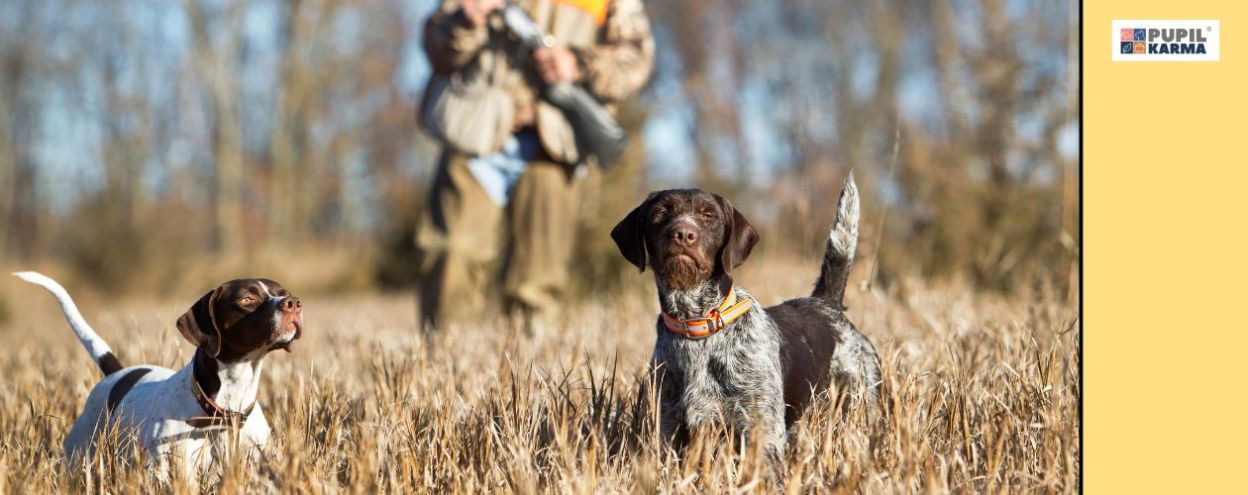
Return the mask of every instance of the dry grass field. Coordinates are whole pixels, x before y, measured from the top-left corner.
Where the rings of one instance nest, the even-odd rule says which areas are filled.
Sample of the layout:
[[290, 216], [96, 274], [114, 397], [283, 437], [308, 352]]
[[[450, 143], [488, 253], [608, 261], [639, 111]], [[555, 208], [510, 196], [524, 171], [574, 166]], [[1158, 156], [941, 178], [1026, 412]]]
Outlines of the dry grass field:
[[[637, 394], [653, 341], [656, 304], [651, 287], [621, 297], [575, 304], [563, 329], [536, 338], [516, 337], [503, 324], [448, 332], [426, 341], [415, 330], [414, 301], [411, 295], [305, 296], [306, 332], [291, 354], [275, 353], [266, 360], [260, 398], [275, 434], [261, 461], [227, 461], [209, 485], [221, 493], [491, 493], [676, 492], [725, 493], [769, 490], [761, 455], [715, 434], [699, 437], [681, 457], [658, 442], [649, 398]], [[978, 294], [954, 285], [929, 287], [912, 280], [888, 295], [856, 289], [847, 294], [850, 316], [879, 349], [886, 370], [879, 411], [873, 418], [862, 407], [843, 414], [826, 400], [808, 413], [790, 438], [783, 493], [1072, 492], [1079, 489], [1080, 328], [1076, 302], [1058, 298], [1041, 285], [1010, 297]], [[0, 330], [0, 493], [163, 492], [169, 490], [110, 452], [102, 452], [88, 475], [66, 471], [60, 443], [99, 373], [70, 333], [50, 295], [5, 277], [0, 289], [10, 302], [9, 320]], [[161, 300], [116, 302], [100, 295], [79, 297], [84, 313], [126, 364], [149, 363], [181, 368], [192, 352], [173, 327], [174, 319], [196, 299], [197, 287]], [[751, 260], [737, 280], [767, 305], [808, 292], [817, 261]], [[863, 279], [861, 266], [850, 283]]]

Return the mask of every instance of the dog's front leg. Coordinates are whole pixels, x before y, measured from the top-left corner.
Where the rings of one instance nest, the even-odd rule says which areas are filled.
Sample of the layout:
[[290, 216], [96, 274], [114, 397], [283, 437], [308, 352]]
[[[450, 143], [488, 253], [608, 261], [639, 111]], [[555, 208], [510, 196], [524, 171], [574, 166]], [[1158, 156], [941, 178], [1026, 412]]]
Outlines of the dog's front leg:
[[776, 493], [782, 493], [786, 470], [785, 453], [787, 436], [782, 407], [777, 411], [773, 411], [773, 407], [769, 404], [762, 404], [755, 409], [755, 413], [746, 433], [746, 439], [755, 442], [761, 443], [761, 452], [764, 457], [763, 463], [766, 470], [766, 477], [772, 484]]
[[[661, 442], [668, 442], [680, 452], [687, 438], [687, 431], [684, 427], [685, 411], [681, 394], [684, 387], [684, 378], [682, 370], [664, 358], [666, 354], [657, 345], [649, 364], [649, 381], [645, 384], [646, 390], [654, 390], [655, 404], [658, 408], [658, 431]], [[650, 396], [646, 392], [642, 397], [648, 401]]]
[[685, 441], [685, 437], [683, 425], [683, 416], [680, 401], [665, 398], [660, 401], [660, 414], [659, 431], [662, 441], [671, 442], [678, 450], [684, 446]]
[[785, 454], [787, 435], [783, 412], [783, 405], [781, 404], [777, 411], [770, 411], [758, 426], [762, 429], [762, 439], [765, 443], [764, 448], [769, 469], [769, 475], [779, 491], [783, 485], [785, 466]]
[[686, 438], [685, 430], [683, 424], [685, 417], [680, 391], [679, 377], [666, 368], [659, 368], [659, 372], [656, 374], [657, 402], [659, 409], [659, 432], [661, 441], [669, 442], [679, 450], [684, 445]]
[[737, 406], [735, 413], [737, 424], [741, 425], [745, 441], [758, 442], [765, 459], [767, 475], [779, 492], [783, 484], [785, 467], [784, 459], [787, 439], [787, 431], [784, 418], [784, 409], [782, 384], [778, 374], [763, 374], [768, 378], [755, 383], [756, 394]]
[[784, 452], [787, 439], [786, 427], [784, 421], [782, 404], [773, 404], [770, 397], [754, 397], [746, 404], [735, 408], [733, 420], [740, 428], [743, 440], [749, 442], [761, 442], [765, 450], [771, 455], [781, 456]]

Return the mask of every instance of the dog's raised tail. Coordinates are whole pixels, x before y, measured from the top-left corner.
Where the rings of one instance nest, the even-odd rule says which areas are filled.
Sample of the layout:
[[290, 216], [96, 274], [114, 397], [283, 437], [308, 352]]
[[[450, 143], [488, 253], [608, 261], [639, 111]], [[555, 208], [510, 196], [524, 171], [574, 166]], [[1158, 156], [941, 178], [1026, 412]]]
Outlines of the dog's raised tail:
[[859, 194], [851, 171], [844, 184], [837, 206], [835, 221], [828, 238], [820, 274], [815, 286], [812, 296], [822, 300], [836, 309], [844, 309], [843, 300], [849, 274], [857, 247], [859, 215]]
[[52, 294], [60, 304], [69, 325], [90, 355], [106, 376], [124, 368], [106, 342], [95, 332], [82, 315], [66, 290], [54, 280], [42, 274], [31, 271], [12, 273], [17, 277], [25, 281], [42, 287]]

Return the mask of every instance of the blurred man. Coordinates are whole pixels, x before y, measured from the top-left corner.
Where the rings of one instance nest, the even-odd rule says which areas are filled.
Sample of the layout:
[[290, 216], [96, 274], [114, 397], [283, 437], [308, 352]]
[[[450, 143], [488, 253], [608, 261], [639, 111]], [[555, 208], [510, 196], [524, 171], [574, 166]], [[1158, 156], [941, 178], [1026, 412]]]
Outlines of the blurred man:
[[[653, 61], [653, 40], [641, 0], [523, 0], [519, 2], [557, 44], [530, 51], [510, 35], [494, 12], [504, 7], [504, 0], [445, 0], [425, 25], [424, 46], [434, 71], [422, 113], [432, 104], [445, 113], [436, 124], [445, 147], [415, 239], [420, 257], [420, 304], [423, 321], [432, 328], [478, 319], [484, 314], [487, 288], [492, 285], [494, 261], [502, 261], [501, 286], [506, 310], [529, 326], [555, 317], [567, 282], [578, 207], [579, 167], [590, 161], [577, 146], [569, 124], [560, 111], [539, 98], [541, 85], [568, 82], [580, 85], [602, 103], [611, 105], [635, 94], [649, 78]], [[448, 96], [434, 90], [435, 84], [456, 85], [457, 91]], [[429, 118], [421, 116], [427, 130]]]

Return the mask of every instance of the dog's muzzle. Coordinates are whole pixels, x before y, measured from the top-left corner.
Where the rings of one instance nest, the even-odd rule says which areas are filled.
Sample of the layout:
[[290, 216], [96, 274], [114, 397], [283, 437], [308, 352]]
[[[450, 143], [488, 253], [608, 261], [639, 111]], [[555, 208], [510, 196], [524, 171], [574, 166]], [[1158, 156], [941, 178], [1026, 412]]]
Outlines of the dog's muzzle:
[[300, 338], [303, 330], [302, 313], [302, 303], [297, 297], [275, 298], [275, 326], [276, 342], [275, 349], [280, 348], [288, 351], [292, 342]]

